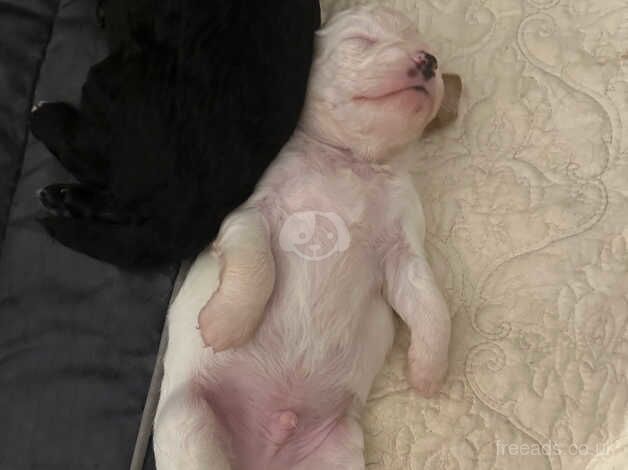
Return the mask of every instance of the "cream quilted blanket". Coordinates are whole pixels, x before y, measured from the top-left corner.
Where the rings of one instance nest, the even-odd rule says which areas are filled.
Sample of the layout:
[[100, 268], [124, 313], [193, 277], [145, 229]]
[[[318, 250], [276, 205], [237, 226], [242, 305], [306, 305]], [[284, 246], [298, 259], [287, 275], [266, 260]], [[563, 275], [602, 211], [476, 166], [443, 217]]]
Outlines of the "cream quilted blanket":
[[[416, 179], [428, 217], [428, 248], [435, 268], [448, 295], [454, 321], [450, 376], [439, 398], [426, 401], [408, 389], [404, 374], [407, 332], [400, 330], [396, 347], [375, 386], [365, 418], [368, 468], [389, 470], [546, 469], [628, 469], [628, 0], [391, 0], [378, 2], [403, 10], [413, 17], [436, 51], [445, 70], [461, 74], [465, 88], [459, 123], [416, 147], [420, 166]], [[374, 3], [362, 0], [322, 0], [326, 14], [357, 4]]]

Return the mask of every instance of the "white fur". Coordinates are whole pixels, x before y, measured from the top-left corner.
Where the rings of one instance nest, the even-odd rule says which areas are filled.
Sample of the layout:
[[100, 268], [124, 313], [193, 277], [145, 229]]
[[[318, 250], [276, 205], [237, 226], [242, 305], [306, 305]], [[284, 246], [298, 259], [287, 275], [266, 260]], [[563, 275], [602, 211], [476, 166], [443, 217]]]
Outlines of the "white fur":
[[[450, 332], [450, 315], [423, 252], [425, 225], [421, 205], [401, 155], [409, 142], [418, 138], [437, 112], [444, 94], [440, 71], [428, 83], [421, 74], [413, 78], [407, 73], [417, 52], [426, 49], [410, 21], [395, 11], [382, 8], [358, 8], [335, 16], [319, 34], [319, 49], [312, 76], [306, 107], [300, 128], [267, 173], [246, 205], [226, 220], [215, 246], [197, 259], [169, 315], [169, 341], [161, 399], [155, 429], [155, 446], [158, 470], [228, 469], [229, 465], [215, 438], [217, 426], [211, 407], [194, 393], [199, 377], [206, 381], [219, 380], [220, 368], [245, 359], [277, 383], [296, 374], [311, 378], [308, 387], [317, 390], [327, 404], [337, 398], [332, 389], [350, 393], [354, 399], [343, 420], [347, 430], [341, 438], [327, 440], [309, 457], [299, 464], [298, 469], [364, 469], [362, 434], [356, 418], [392, 344], [394, 333], [392, 307], [409, 327], [413, 336], [409, 356], [409, 380], [422, 394], [435, 394], [445, 376]], [[400, 91], [415, 85], [424, 85], [429, 95], [414, 90]], [[204, 349], [201, 337], [212, 347]], [[197, 312], [201, 330], [197, 331]]]

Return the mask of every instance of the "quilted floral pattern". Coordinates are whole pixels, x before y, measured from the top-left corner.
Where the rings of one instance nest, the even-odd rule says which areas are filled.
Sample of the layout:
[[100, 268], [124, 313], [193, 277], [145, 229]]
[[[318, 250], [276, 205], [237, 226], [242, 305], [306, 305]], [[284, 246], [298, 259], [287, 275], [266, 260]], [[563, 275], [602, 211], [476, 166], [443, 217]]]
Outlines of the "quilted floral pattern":
[[628, 123], [628, 4], [623, 0], [322, 0], [326, 15], [355, 4], [383, 3], [406, 11], [430, 41], [447, 71], [461, 74], [465, 88], [458, 124], [417, 143], [417, 181], [428, 221], [428, 250], [452, 309], [454, 327], [449, 378], [439, 398], [425, 401], [408, 388], [405, 378], [407, 331], [400, 327], [395, 347], [376, 383], [364, 418], [368, 468], [389, 470], [548, 469], [618, 470], [628, 468]]

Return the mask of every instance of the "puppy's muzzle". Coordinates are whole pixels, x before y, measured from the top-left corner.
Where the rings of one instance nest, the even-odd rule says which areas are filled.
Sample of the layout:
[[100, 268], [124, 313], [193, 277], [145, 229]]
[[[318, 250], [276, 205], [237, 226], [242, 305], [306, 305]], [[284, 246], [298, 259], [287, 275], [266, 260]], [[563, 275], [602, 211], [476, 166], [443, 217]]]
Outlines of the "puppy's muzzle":
[[423, 51], [419, 51], [418, 53], [413, 56], [413, 61], [415, 62], [416, 66], [423, 76], [425, 80], [430, 80], [435, 76], [435, 72], [438, 68], [438, 62], [435, 56], [427, 52]]

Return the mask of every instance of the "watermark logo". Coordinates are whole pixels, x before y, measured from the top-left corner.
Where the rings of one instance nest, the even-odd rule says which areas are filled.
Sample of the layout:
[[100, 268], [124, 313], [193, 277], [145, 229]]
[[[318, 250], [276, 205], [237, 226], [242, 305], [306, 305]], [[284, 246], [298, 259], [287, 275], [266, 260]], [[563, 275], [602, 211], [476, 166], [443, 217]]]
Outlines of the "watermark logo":
[[601, 444], [592, 446], [584, 444], [580, 444], [560, 445], [555, 442], [551, 441], [541, 444], [537, 443], [523, 444], [506, 443], [498, 440], [496, 443], [497, 455], [504, 456], [548, 456], [553, 455], [558, 456], [562, 455], [579, 456], [591, 456], [603, 454], [607, 455], [610, 452], [608, 446]]
[[336, 253], [345, 252], [350, 246], [350, 235], [346, 224], [339, 215], [331, 212], [306, 211], [292, 214], [286, 220], [280, 232], [279, 241], [281, 249], [288, 252], [292, 252], [309, 261], [319, 261], [328, 258]]

